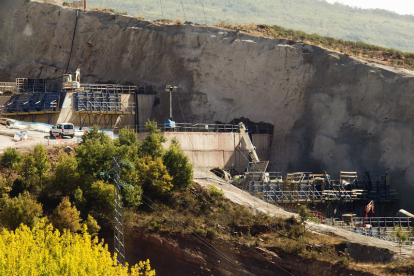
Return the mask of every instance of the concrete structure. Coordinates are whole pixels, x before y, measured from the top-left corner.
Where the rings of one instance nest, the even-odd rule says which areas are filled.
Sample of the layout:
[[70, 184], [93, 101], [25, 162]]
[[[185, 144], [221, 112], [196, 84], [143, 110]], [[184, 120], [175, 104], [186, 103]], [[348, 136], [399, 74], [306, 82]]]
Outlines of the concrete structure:
[[[164, 146], [167, 150], [170, 146], [172, 138], [176, 138], [179, 142], [184, 153], [188, 156], [190, 160], [196, 167], [207, 168], [212, 168], [217, 167], [229, 169], [233, 167], [239, 172], [243, 172], [247, 167], [249, 160], [249, 155], [243, 144], [239, 147], [242, 137], [240, 133], [236, 133], [182, 132], [165, 132], [163, 133], [167, 140]], [[253, 135], [253, 139], [257, 141], [258, 145], [262, 152], [268, 152], [271, 145], [265, 142], [271, 140], [270, 135]], [[142, 140], [146, 137], [147, 133], [138, 133], [138, 139]], [[261, 158], [261, 154], [259, 154], [259, 158]], [[256, 136], [260, 137], [255, 139]]]

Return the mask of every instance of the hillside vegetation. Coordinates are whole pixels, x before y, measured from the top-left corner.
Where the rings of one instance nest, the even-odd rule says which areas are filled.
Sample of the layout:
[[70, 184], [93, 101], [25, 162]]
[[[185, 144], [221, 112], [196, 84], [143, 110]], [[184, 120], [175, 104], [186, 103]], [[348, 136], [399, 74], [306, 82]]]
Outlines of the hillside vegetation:
[[368, 10], [356, 9], [339, 4], [330, 4], [324, 1], [316, 0], [262, 0], [258, 1], [248, 0], [242, 0], [238, 1], [230, 0], [219, 1], [215, 0], [188, 0], [154, 1], [144, 0], [139, 2], [132, 0], [88, 0], [88, 7], [96, 6], [107, 7], [136, 16], [140, 15], [148, 19], [166, 18], [174, 20], [180, 18], [184, 21], [189, 21], [199, 23], [215, 24], [222, 21], [247, 24], [254, 22], [257, 24], [278, 25], [291, 29], [347, 40], [360, 41], [385, 47], [414, 52], [414, 46], [411, 42], [414, 38], [414, 16], [403, 16], [395, 13], [382, 10]]

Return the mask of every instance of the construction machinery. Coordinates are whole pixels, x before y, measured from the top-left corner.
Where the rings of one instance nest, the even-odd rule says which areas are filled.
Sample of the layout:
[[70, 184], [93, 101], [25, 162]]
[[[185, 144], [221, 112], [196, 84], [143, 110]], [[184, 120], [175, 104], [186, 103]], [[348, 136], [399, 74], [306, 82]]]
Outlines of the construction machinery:
[[62, 90], [66, 92], [69, 92], [74, 91], [80, 89], [80, 69], [78, 68], [75, 73], [75, 75], [73, 79], [73, 74], [67, 73], [63, 74], [62, 85]]
[[253, 144], [247, 132], [247, 129], [242, 121], [239, 124], [239, 130], [243, 138], [242, 140], [244, 141], [246, 148], [253, 163], [258, 162], [260, 161], [256, 152], [256, 148]]

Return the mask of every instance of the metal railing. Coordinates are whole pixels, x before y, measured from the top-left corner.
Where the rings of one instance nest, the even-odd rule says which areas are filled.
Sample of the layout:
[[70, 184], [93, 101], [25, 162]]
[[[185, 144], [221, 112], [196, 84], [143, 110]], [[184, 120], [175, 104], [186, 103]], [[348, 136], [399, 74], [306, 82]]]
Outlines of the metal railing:
[[39, 106], [33, 106], [17, 105], [15, 109], [14, 110], [10, 110], [4, 105], [0, 106], [0, 114], [4, 114], [6, 115], [11, 113], [15, 113], [18, 114], [23, 113], [46, 112], [52, 112], [60, 111], [60, 108], [54, 103], [44, 103], [41, 109]]
[[110, 84], [96, 84], [86, 83], [82, 84], [81, 82], [81, 89], [82, 87], [85, 91], [96, 92], [101, 92], [116, 93], [127, 94], [136, 93], [141, 94], [152, 95], [157, 94], [155, 90], [154, 90], [152, 86], [130, 86], [126, 85]]
[[337, 227], [343, 229], [356, 233], [368, 236], [379, 238], [385, 240], [396, 242], [395, 233], [399, 227], [402, 233], [407, 234], [410, 238], [407, 244], [413, 245], [414, 237], [412, 237], [414, 228], [414, 219], [410, 217], [365, 217], [353, 217], [351, 221], [346, 222], [336, 219], [326, 219], [325, 221], [328, 225], [332, 225]]
[[[167, 127], [166, 128], [164, 124], [158, 124], [157, 126], [161, 131], [176, 132], [239, 132], [239, 128], [238, 125], [226, 124], [202, 124], [196, 123], [198, 124], [186, 123], [176, 123], [176, 126], [173, 128]], [[146, 131], [145, 126], [139, 126], [138, 132], [144, 132]]]
[[[257, 185], [253, 183], [256, 181], [251, 181], [249, 188], [249, 192], [253, 194], [253, 195], [266, 201], [270, 201], [276, 204], [285, 203], [303, 202], [326, 201], [352, 201], [356, 199], [355, 193], [351, 191], [340, 190], [310, 191], [285, 191], [281, 190], [277, 187], [274, 188], [267, 185]], [[279, 185], [281, 184], [279, 181]]]

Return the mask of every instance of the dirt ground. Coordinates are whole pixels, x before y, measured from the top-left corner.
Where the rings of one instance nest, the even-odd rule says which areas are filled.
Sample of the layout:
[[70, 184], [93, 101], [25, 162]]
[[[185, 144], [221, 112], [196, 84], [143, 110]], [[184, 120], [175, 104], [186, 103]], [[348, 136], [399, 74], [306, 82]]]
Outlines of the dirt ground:
[[8, 147], [12, 147], [17, 149], [23, 152], [32, 148], [36, 145], [40, 143], [44, 145], [68, 145], [75, 144], [79, 143], [82, 133], [78, 133], [74, 138], [66, 137], [61, 138], [63, 139], [57, 139], [54, 137], [50, 137], [48, 133], [39, 132], [35, 131], [28, 130], [28, 140], [15, 141], [14, 138], [15, 133], [20, 133], [20, 130], [16, 129], [10, 129], [0, 124], [0, 154]]
[[[226, 197], [235, 203], [246, 205], [251, 209], [256, 210], [280, 217], [286, 218], [296, 214], [288, 212], [277, 206], [259, 199], [253, 196], [248, 193], [237, 188], [231, 184], [224, 181], [206, 169], [200, 168], [194, 168], [194, 181], [200, 185], [207, 188], [212, 185], [222, 189]], [[397, 243], [395, 243], [355, 233], [335, 227], [322, 224], [317, 224], [309, 222], [308, 225], [308, 229], [317, 233], [330, 235], [339, 237], [345, 240], [353, 243], [357, 243], [368, 246], [388, 249], [399, 254], [399, 247]], [[402, 250], [403, 254], [406, 258], [414, 257], [414, 246], [403, 246]]]

